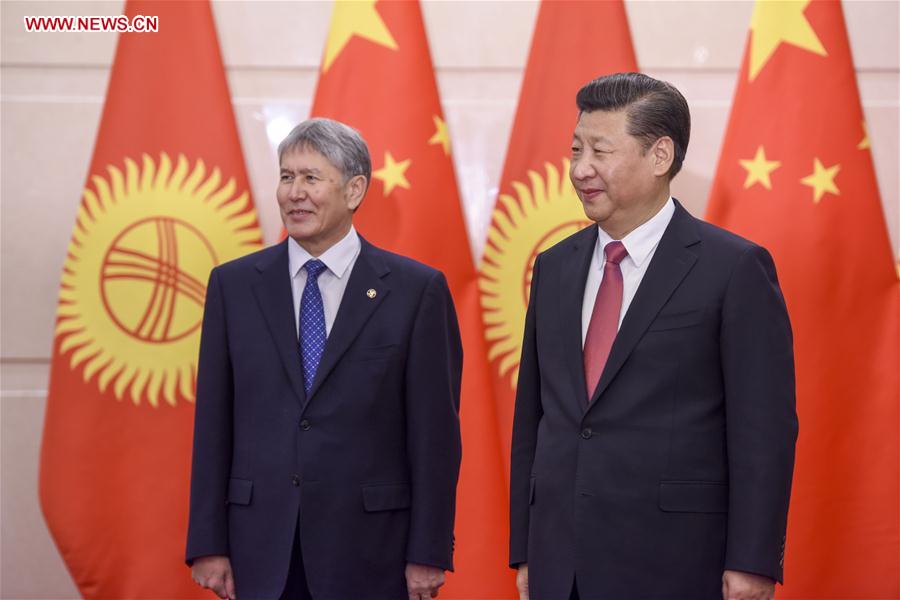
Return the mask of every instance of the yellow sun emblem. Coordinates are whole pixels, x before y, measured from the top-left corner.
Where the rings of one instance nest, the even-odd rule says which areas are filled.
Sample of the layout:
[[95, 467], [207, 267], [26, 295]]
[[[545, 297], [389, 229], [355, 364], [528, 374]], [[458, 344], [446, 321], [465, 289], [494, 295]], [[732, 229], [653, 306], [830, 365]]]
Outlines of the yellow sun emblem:
[[191, 166], [184, 155], [179, 155], [175, 166], [164, 152], [157, 163], [145, 153], [142, 166], [126, 157], [123, 171], [110, 164], [107, 177], [92, 175], [92, 187], [85, 188], [63, 272], [56, 330], [62, 353], [70, 352], [70, 366], [73, 370], [84, 364], [84, 381], [96, 376], [101, 392], [111, 384], [116, 397], [121, 400], [126, 392], [137, 406], [144, 398], [151, 406], [158, 407], [161, 395], [173, 407], [177, 397], [193, 402], [196, 363], [207, 278], [212, 267], [262, 247], [255, 209], [247, 191], [239, 191], [233, 178], [224, 183], [218, 167], [208, 175], [202, 159]]
[[567, 177], [561, 177], [560, 173], [568, 173], [570, 160], [563, 158], [560, 170], [550, 163], [545, 163], [546, 179], [536, 171], [528, 171], [531, 188], [521, 182], [515, 181], [511, 184], [518, 198], [506, 194], [500, 195], [498, 204], [493, 213], [479, 278], [482, 305], [486, 327], [485, 335], [489, 345], [488, 359], [497, 363], [501, 378], [509, 375], [510, 388], [515, 389], [521, 352], [521, 344], [530, 289], [533, 265], [538, 254], [589, 224], [576, 193]]

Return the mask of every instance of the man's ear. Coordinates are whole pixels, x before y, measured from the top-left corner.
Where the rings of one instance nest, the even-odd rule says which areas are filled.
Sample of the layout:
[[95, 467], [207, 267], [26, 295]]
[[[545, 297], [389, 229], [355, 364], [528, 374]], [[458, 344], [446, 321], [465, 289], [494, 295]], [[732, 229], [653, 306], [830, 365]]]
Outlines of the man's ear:
[[652, 165], [653, 174], [657, 176], [664, 176], [668, 174], [675, 157], [674, 142], [668, 135], [660, 138], [651, 146], [649, 154]]
[[356, 210], [362, 202], [366, 192], [368, 183], [366, 179], [363, 175], [358, 175], [351, 178], [346, 185], [347, 203], [349, 210]]

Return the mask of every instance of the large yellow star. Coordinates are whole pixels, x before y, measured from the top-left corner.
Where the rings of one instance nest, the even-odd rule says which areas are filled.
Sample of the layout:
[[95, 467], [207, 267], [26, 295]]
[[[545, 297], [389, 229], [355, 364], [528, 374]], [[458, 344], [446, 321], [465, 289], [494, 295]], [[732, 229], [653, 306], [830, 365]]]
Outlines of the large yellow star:
[[751, 23], [752, 36], [750, 51], [749, 80], [753, 81], [772, 56], [781, 43], [787, 43], [822, 56], [827, 56], [827, 52], [809, 22], [803, 14], [810, 0], [756, 0]]
[[410, 189], [409, 181], [406, 178], [405, 173], [411, 163], [411, 158], [400, 162], [395, 161], [395, 160], [390, 152], [386, 152], [383, 167], [373, 172], [373, 177], [382, 181], [384, 185], [384, 195], [389, 196], [395, 187], [400, 187], [404, 189]]
[[744, 189], [748, 189], [756, 183], [760, 183], [766, 190], [771, 190], [772, 186], [770, 176], [773, 171], [781, 166], [781, 162], [767, 160], [763, 146], [760, 144], [753, 159], [739, 159], [739, 163], [747, 172], [747, 176], [744, 183]]
[[827, 168], [822, 164], [819, 158], [814, 158], [814, 169], [813, 173], [801, 179], [801, 183], [813, 188], [814, 192], [814, 202], [818, 203], [826, 192], [836, 195], [840, 195], [840, 191], [836, 185], [834, 180], [840, 169], [840, 163]]
[[326, 44], [325, 55], [323, 61], [323, 73], [328, 71], [333, 62], [355, 35], [394, 50], [398, 50], [398, 46], [387, 26], [376, 9], [376, 0], [337, 0], [334, 5], [330, 30]]
[[871, 148], [870, 140], [866, 123], [863, 120], [862, 125], [864, 136], [857, 146], [857, 149], [866, 150]]
[[428, 142], [429, 145], [440, 144], [443, 148], [445, 155], [449, 155], [450, 151], [450, 141], [448, 129], [446, 123], [440, 116], [434, 115], [433, 118], [436, 130]]

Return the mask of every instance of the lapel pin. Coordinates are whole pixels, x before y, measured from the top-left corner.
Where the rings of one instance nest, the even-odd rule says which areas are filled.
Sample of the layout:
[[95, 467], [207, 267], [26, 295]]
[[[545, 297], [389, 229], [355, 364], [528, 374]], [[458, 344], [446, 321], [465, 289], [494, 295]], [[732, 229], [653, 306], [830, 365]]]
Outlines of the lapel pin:
[[370, 288], [366, 293], [367, 297], [371, 299], [375, 298], [377, 294], [376, 290]]

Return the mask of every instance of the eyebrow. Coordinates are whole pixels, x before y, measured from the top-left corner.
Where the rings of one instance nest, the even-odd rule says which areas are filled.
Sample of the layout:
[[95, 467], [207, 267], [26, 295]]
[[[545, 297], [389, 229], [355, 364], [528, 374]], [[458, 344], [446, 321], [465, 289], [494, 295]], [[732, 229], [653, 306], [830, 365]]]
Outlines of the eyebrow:
[[[601, 135], [597, 136], [593, 135], [586, 138], [589, 143], [601, 142], [609, 144], [612, 144], [612, 140], [606, 137]], [[573, 141], [580, 141], [577, 133], [573, 133]]]
[[295, 171], [283, 166], [279, 168], [281, 173], [286, 173], [293, 174], [293, 173], [321, 175], [321, 170], [314, 168], [300, 168]]

